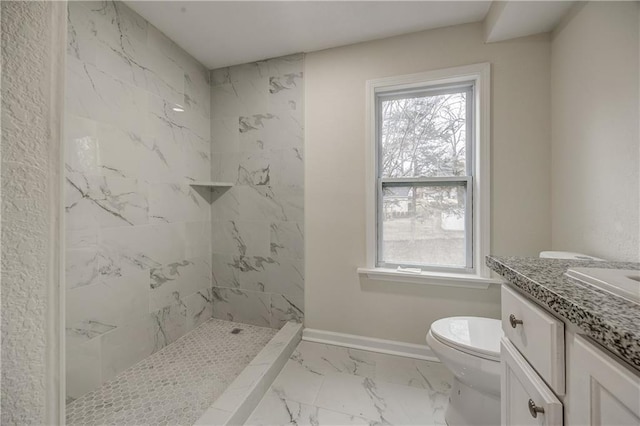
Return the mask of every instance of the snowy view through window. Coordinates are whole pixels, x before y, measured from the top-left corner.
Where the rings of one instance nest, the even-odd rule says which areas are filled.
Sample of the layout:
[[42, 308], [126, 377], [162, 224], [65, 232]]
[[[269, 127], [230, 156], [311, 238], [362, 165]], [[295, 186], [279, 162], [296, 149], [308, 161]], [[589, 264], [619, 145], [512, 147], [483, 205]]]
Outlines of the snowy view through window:
[[[466, 182], [459, 179], [468, 175], [467, 162], [467, 101], [471, 93], [468, 88], [461, 88], [458, 92], [433, 95], [418, 94], [383, 98], [380, 104], [380, 167], [379, 174], [382, 179], [382, 210], [379, 216], [381, 223], [381, 251], [378, 259], [387, 264], [465, 267], [467, 260], [465, 237], [465, 218]], [[417, 181], [413, 178], [453, 178], [438, 180]]]

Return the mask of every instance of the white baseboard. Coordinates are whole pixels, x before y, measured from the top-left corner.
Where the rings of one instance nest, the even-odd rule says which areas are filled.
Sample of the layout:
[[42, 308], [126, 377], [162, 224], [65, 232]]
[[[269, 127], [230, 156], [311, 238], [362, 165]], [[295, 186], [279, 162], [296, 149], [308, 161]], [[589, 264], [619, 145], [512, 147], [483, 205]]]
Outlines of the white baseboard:
[[440, 362], [429, 346], [413, 344], [390, 340], [374, 338], [362, 336], [328, 331], [315, 329], [304, 328], [302, 340], [306, 341], [326, 344], [393, 355], [423, 360]]

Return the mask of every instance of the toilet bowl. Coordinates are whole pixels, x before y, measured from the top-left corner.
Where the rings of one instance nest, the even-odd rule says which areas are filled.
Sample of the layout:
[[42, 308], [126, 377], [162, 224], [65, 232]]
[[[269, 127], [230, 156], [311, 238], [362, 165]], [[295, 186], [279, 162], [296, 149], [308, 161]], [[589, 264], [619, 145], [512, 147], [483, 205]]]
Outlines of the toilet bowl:
[[500, 425], [500, 339], [503, 335], [500, 320], [477, 317], [451, 317], [434, 321], [425, 339], [435, 354], [454, 376], [449, 402], [445, 415], [445, 420], [449, 426], [477, 425]]

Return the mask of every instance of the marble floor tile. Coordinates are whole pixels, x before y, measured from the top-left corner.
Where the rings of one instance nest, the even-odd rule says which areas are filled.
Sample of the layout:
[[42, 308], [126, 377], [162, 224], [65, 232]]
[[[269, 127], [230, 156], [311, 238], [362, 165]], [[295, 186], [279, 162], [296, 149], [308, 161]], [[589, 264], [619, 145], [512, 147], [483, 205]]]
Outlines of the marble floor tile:
[[330, 372], [341, 372], [374, 379], [380, 381], [426, 389], [435, 392], [448, 393], [451, 387], [452, 375], [441, 363], [365, 351], [302, 341], [291, 358], [308, 370], [326, 374]]
[[271, 388], [265, 395], [261, 402], [245, 425], [315, 425], [374, 425], [379, 424], [375, 421], [360, 417], [325, 409], [312, 405], [300, 403], [286, 398], [280, 393]]
[[[404, 412], [403, 408], [393, 395], [393, 391], [402, 389], [390, 389], [389, 384], [377, 383], [373, 379], [342, 373], [329, 373], [325, 378], [315, 402], [316, 406], [357, 416], [379, 419], [381, 423], [392, 424], [410, 424], [412, 419]], [[429, 399], [425, 395], [425, 400]]]
[[376, 357], [376, 353], [322, 344], [302, 341], [292, 356], [291, 359], [301, 365], [307, 370], [324, 375], [330, 373], [344, 373], [373, 378], [375, 374]]
[[389, 355], [387, 356], [381, 356], [376, 359], [375, 374], [374, 376], [375, 380], [425, 389], [434, 392], [447, 393], [451, 390], [452, 375], [441, 363], [412, 359]]
[[246, 424], [259, 425], [312, 424], [316, 425], [349, 424], [436, 425], [444, 425], [444, 413], [451, 387], [452, 375], [439, 363], [303, 341], [298, 346]]
[[302, 403], [313, 404], [316, 398], [324, 380], [324, 375], [306, 369], [300, 363], [288, 361], [288, 362], [272, 384], [272, 389], [284, 398]]

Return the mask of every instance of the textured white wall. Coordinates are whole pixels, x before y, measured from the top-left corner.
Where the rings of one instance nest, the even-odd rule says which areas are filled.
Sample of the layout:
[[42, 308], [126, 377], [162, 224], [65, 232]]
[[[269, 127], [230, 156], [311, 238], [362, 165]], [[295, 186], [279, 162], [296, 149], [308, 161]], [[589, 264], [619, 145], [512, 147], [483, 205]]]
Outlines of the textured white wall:
[[555, 34], [552, 43], [551, 90], [552, 96], [552, 245], [554, 249], [582, 252], [611, 260], [640, 261], [640, 207], [639, 60], [639, 20], [640, 6], [638, 2], [591, 2], [575, 9], [573, 14]]
[[60, 137], [66, 18], [66, 2], [1, 2], [2, 40], [2, 281], [2, 335], [1, 424], [55, 424], [58, 418], [58, 313], [59, 258], [60, 180]]
[[534, 255], [550, 246], [550, 127], [549, 104], [550, 42], [547, 34], [491, 44], [483, 43], [483, 25], [478, 23], [422, 32], [307, 54], [305, 70], [306, 152], [305, 175], [305, 250], [307, 259], [305, 288], [306, 322], [308, 327], [422, 344], [430, 324], [438, 318], [455, 315], [481, 315], [495, 317], [499, 315], [499, 293], [497, 289], [482, 290], [409, 285], [360, 280], [355, 268], [365, 265], [365, 81], [371, 79], [483, 62], [492, 63], [492, 176], [491, 253], [503, 255]]

